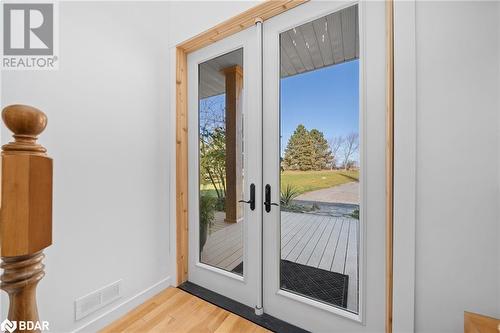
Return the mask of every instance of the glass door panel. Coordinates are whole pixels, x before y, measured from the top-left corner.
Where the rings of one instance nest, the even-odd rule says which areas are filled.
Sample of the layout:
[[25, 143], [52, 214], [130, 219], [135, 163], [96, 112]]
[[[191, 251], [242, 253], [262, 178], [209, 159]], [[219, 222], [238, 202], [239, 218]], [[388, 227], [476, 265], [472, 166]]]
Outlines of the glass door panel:
[[[262, 200], [258, 191], [261, 181], [261, 146], [262, 134], [261, 130], [260, 93], [260, 53], [256, 47], [258, 41], [256, 27], [250, 28], [188, 54], [188, 176], [189, 262], [188, 277], [189, 281], [252, 307], [260, 306], [261, 274], [261, 205], [254, 204]], [[247, 203], [253, 198], [254, 205]]]
[[[384, 329], [385, 241], [384, 235], [385, 209], [385, 21], [384, 2], [311, 1], [264, 22], [263, 93], [263, 184], [270, 189], [270, 202], [279, 203], [279, 207], [272, 206], [263, 213], [264, 310], [269, 314], [311, 331], [324, 332], [339, 331], [379, 332]], [[363, 298], [366, 291], [370, 293], [370, 299]]]
[[358, 5], [354, 5], [287, 30], [279, 34], [280, 48], [280, 171], [281, 209], [280, 215], [281, 251], [280, 287], [285, 290], [356, 313], [358, 312], [359, 217], [360, 190], [359, 181], [360, 164], [359, 153], [359, 62]]
[[239, 202], [243, 199], [244, 182], [243, 129], [243, 113], [241, 100], [243, 85], [243, 49], [236, 50], [199, 64], [199, 87], [198, 91], [199, 111], [199, 205], [200, 262], [243, 276], [243, 228], [244, 222], [243, 203]]

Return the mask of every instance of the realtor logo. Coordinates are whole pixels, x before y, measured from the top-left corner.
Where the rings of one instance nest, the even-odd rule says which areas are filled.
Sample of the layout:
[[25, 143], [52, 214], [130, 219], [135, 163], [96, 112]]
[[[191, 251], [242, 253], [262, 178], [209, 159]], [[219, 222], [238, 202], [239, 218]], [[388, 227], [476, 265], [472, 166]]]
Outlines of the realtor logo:
[[53, 4], [4, 4], [4, 10], [3, 14], [4, 22], [4, 55], [53, 55], [53, 33], [54, 29], [53, 18]]
[[58, 60], [57, 53], [57, 42], [58, 32], [56, 3], [48, 2], [42, 3], [38, 2], [34, 3], [13, 3], [7, 2], [2, 4], [3, 31], [2, 35], [3, 39], [2, 45], [3, 49], [2, 69], [55, 69]]

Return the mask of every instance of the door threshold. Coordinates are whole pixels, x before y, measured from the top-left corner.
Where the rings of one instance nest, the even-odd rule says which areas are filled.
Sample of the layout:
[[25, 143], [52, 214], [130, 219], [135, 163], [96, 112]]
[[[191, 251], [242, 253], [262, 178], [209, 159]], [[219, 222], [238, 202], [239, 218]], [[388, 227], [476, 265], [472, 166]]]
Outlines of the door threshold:
[[282, 332], [291, 333], [305, 333], [310, 332], [264, 313], [263, 315], [256, 315], [254, 309], [248, 306], [193, 283], [187, 281], [178, 286], [178, 288], [217, 306], [235, 314], [269, 330], [280, 333]]

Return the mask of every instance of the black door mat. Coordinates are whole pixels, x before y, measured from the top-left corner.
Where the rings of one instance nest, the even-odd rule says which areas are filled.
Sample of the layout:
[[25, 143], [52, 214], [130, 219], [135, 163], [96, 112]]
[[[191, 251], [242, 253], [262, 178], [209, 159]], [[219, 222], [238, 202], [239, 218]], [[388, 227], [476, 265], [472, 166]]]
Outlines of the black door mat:
[[346, 308], [347, 307], [348, 275], [316, 268], [292, 262], [285, 260], [281, 260], [281, 288], [331, 304]]
[[253, 308], [233, 300], [225, 296], [216, 293], [210, 290], [195, 284], [188, 281], [178, 286], [178, 288], [215, 305], [242, 317], [256, 324], [274, 332], [281, 333], [308, 333], [308, 331], [271, 316], [265, 313], [259, 316], [255, 314], [255, 310]]
[[242, 275], [243, 273], [243, 260], [241, 263], [234, 268], [233, 268], [231, 272], [236, 273]]

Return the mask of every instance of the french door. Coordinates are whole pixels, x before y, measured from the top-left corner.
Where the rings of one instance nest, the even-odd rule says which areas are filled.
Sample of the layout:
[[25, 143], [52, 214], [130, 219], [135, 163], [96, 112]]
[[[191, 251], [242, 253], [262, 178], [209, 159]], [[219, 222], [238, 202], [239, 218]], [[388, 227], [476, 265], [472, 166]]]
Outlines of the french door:
[[252, 307], [261, 304], [261, 236], [262, 199], [260, 193], [262, 172], [260, 92], [260, 44], [255, 26], [245, 30], [188, 55], [188, 104], [189, 210], [189, 262], [188, 279], [192, 282]]
[[[356, 331], [379, 332], [384, 330], [385, 278], [385, 105], [385, 2], [363, 2], [311, 1], [265, 22], [263, 45], [263, 110], [263, 184], [270, 189], [271, 202], [282, 203], [278, 206], [271, 206], [263, 212], [264, 311], [314, 332], [337, 332]], [[309, 144], [312, 139], [313, 151], [304, 148]], [[295, 191], [301, 194], [287, 202]]]
[[313, 332], [336, 332], [355, 331], [378, 332], [384, 330], [385, 278], [385, 8], [384, 2], [311, 1], [188, 55], [189, 195], [189, 281], [202, 286], [283, 320]]

